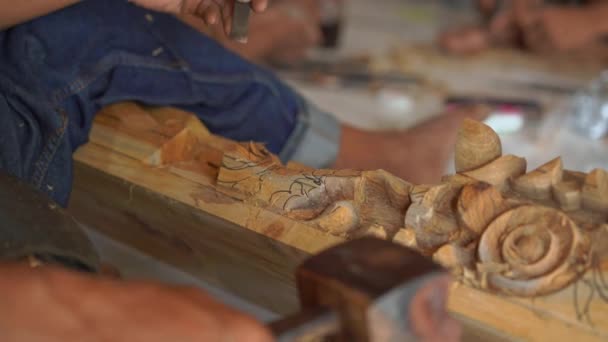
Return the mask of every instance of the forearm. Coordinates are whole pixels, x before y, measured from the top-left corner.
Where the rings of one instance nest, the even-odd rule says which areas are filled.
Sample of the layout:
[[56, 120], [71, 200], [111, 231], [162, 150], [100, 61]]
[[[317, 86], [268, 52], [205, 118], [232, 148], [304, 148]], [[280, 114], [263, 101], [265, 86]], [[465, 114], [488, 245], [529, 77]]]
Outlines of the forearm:
[[598, 36], [608, 36], [608, 20], [605, 19], [608, 18], [608, 1], [596, 1], [587, 8], [586, 10], [590, 19], [589, 27], [593, 29]]
[[79, 0], [32, 0], [22, 1], [0, 0], [0, 29], [5, 29], [10, 27], [27, 21], [47, 14], [79, 2]]

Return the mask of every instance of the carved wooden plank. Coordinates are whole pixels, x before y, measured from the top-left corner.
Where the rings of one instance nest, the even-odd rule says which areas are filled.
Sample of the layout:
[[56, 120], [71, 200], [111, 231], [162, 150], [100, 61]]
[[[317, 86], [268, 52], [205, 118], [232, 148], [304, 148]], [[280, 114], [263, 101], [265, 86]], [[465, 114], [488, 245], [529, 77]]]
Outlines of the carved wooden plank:
[[[451, 294], [451, 311], [497, 336], [505, 334], [511, 338], [541, 341], [556, 337], [578, 340], [605, 340], [608, 336], [608, 242], [608, 212], [603, 209], [605, 178], [600, 170], [588, 175], [562, 170], [558, 159], [526, 175], [524, 158], [504, 156], [492, 150], [487, 157], [466, 159], [462, 173], [446, 178], [438, 185], [412, 185], [382, 171], [355, 171], [313, 170], [295, 165], [284, 166], [260, 145], [235, 143], [212, 136], [186, 113], [167, 110], [152, 110], [126, 105], [110, 107], [97, 118], [91, 143], [76, 154], [77, 164], [75, 193], [71, 205], [75, 214], [86, 223], [266, 307], [281, 313], [295, 310], [292, 271], [303, 257], [349, 238], [370, 234], [390, 239], [418, 249], [451, 269], [458, 281]], [[207, 224], [209, 213], [239, 225], [223, 229]], [[120, 118], [126, 112], [141, 124], [136, 127]], [[470, 131], [494, 133], [469, 121]], [[487, 141], [494, 141], [498, 138], [481, 136]], [[463, 139], [476, 139], [464, 134]]]

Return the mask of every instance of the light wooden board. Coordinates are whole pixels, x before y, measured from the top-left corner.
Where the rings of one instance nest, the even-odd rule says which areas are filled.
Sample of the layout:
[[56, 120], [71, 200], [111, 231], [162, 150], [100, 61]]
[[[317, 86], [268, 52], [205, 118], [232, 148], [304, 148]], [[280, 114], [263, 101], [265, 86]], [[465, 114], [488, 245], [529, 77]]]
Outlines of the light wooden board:
[[[201, 185], [157, 169], [142, 167], [140, 163], [130, 158], [115, 154], [108, 150], [90, 143], [78, 152], [75, 173], [75, 184], [70, 209], [78, 220], [99, 231], [170, 263], [203, 279], [213, 285], [227, 290], [273, 311], [285, 314], [297, 310], [297, 298], [294, 287], [293, 271], [296, 265], [312, 253], [343, 241], [326, 237], [319, 232], [308, 227], [295, 224], [272, 213], [236, 205], [230, 199], [215, 193]], [[228, 212], [233, 222], [242, 226], [227, 229], [206, 215], [220, 215]], [[275, 224], [259, 226], [259, 233], [253, 228], [260, 218], [270, 219]], [[197, 206], [205, 206], [203, 214]], [[278, 239], [268, 238], [275, 235]]]
[[[113, 107], [98, 118], [91, 137], [92, 141], [76, 153], [75, 186], [70, 208], [77, 219], [102, 232], [173, 264], [215, 285], [281, 314], [293, 312], [297, 307], [293, 275], [294, 268], [307, 256], [345, 240], [263, 208], [254, 203], [239, 200], [228, 191], [216, 191], [215, 180], [220, 148], [231, 148], [233, 143], [222, 139], [201, 143], [207, 133], [185, 113], [173, 110], [151, 111], [127, 104]], [[471, 329], [470, 336], [479, 340], [504, 340], [505, 336], [514, 339], [535, 341], [556, 340], [599, 341], [608, 338], [607, 302], [600, 297], [607, 292], [605, 281], [593, 278], [595, 274], [590, 273], [586, 279], [592, 282], [592, 288], [584, 290], [582, 281], [557, 294], [537, 299], [518, 299], [496, 296], [464, 286], [455, 286], [451, 293], [450, 307]], [[169, 130], [158, 130], [153, 121], [147, 126], [139, 119], [137, 127], [121, 125], [125, 111], [137, 117], [149, 115]], [[152, 157], [160, 148], [171, 149], [179, 158]], [[603, 277], [608, 265], [601, 264], [598, 269]], [[231, 222], [236, 225], [226, 225], [209, 215]]]

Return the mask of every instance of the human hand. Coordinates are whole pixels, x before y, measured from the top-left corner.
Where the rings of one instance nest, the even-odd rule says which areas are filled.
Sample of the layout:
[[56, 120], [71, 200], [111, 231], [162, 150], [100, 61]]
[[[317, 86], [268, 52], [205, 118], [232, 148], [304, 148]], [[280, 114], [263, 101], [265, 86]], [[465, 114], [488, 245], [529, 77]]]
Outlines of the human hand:
[[[285, 65], [291, 65], [296, 64], [305, 58], [310, 50], [320, 44], [322, 40], [320, 10], [318, 0], [284, 0], [278, 3], [276, 7], [270, 9], [277, 11], [271, 19], [270, 15], [264, 22], [261, 15], [259, 21], [253, 23], [254, 35], [254, 39], [270, 41], [270, 45], [263, 57], [268, 61], [274, 64]], [[264, 37], [265, 33], [274, 31], [274, 34], [269, 37]]]
[[227, 46], [246, 58], [258, 62], [268, 62], [272, 64], [287, 65], [293, 65], [305, 58], [309, 50], [320, 44], [322, 37], [320, 30], [320, 16], [318, 0], [283, 0], [268, 8], [266, 12], [261, 15], [252, 18], [250, 25], [248, 44], [235, 44], [228, 41]]
[[465, 118], [483, 120], [489, 113], [488, 109], [483, 106], [457, 108], [405, 131], [379, 132], [370, 132], [344, 126], [342, 131], [341, 144], [337, 160], [332, 168], [341, 169], [361, 169], [368, 170], [383, 169], [409, 182], [416, 184], [427, 184], [439, 182], [447, 170], [447, 165], [449, 158], [453, 154], [458, 132]]
[[206, 25], [204, 21], [191, 15], [181, 16], [181, 19], [198, 30], [216, 39], [226, 47], [234, 51], [243, 57], [255, 62], [266, 62], [289, 65], [297, 63], [304, 58], [309, 50], [320, 43], [322, 36], [320, 30], [320, 16], [318, 0], [284, 0], [273, 3], [264, 13], [251, 17], [249, 35], [247, 44], [236, 43], [229, 38], [223, 30], [216, 30]]
[[[178, 15], [193, 15], [203, 20], [208, 25], [221, 24], [227, 35], [230, 31], [232, 21], [232, 17], [235, 0], [128, 0], [143, 7], [153, 10], [170, 13]], [[258, 13], [265, 11], [269, 4], [269, 0], [251, 0], [251, 8]]]
[[569, 51], [581, 49], [593, 45], [601, 33], [595, 31], [593, 21], [595, 17], [589, 8], [549, 7], [538, 7], [531, 9], [520, 6], [516, 8], [516, 21], [521, 30], [525, 47], [533, 51], [540, 52]]
[[439, 45], [448, 52], [456, 54], [473, 54], [487, 49], [491, 47], [518, 47], [520, 40], [520, 30], [517, 23], [515, 13], [515, 7], [524, 8], [528, 8], [535, 7], [542, 0], [504, 0], [500, 2], [496, 0], [477, 0], [476, 3], [482, 18], [482, 23], [474, 26], [459, 28], [442, 33], [439, 38]]
[[495, 0], [478, 0], [477, 4], [483, 20], [481, 24], [474, 25], [467, 27], [458, 28], [444, 32], [439, 37], [439, 45], [445, 50], [450, 53], [459, 54], [473, 54], [487, 49], [493, 46], [507, 46], [515, 44], [517, 36], [517, 29], [515, 23], [512, 7], [506, 3], [500, 4]]
[[0, 265], [0, 340], [4, 342], [23, 341], [37, 342], [82, 341], [126, 341], [133, 342], [198, 341], [241, 341], [264, 342], [273, 340], [269, 332], [253, 320], [219, 303], [197, 290], [183, 287], [169, 287], [151, 283], [122, 281], [73, 273], [50, 266], [34, 269], [20, 264]]

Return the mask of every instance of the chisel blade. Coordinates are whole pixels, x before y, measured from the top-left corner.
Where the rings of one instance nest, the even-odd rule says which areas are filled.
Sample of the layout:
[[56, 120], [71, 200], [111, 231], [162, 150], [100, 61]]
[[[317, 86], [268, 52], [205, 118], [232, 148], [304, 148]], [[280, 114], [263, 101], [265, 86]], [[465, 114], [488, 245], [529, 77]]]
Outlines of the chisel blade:
[[233, 17], [230, 35], [230, 38], [238, 42], [245, 43], [248, 41], [248, 37], [249, 19], [251, 13], [250, 2], [252, 0], [239, 0], [235, 1]]

